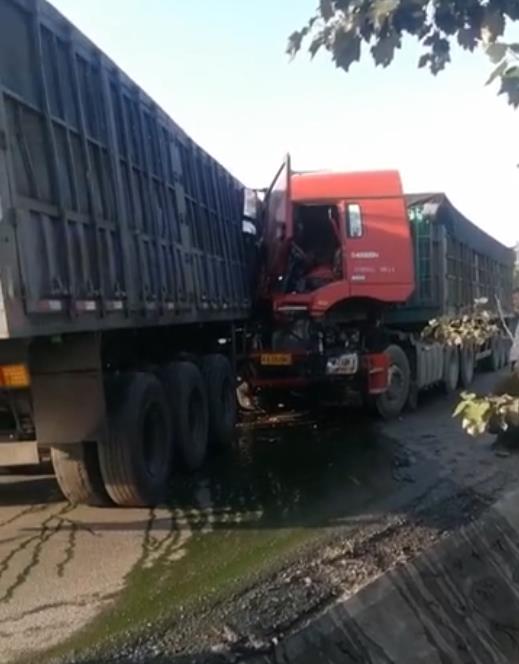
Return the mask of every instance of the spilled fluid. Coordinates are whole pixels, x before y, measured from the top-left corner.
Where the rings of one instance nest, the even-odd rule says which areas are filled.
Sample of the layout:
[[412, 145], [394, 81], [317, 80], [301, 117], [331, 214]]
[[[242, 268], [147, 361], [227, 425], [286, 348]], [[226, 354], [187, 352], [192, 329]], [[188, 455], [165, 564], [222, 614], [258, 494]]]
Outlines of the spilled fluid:
[[212, 530], [243, 529], [321, 528], [334, 526], [356, 515], [365, 503], [392, 490], [399, 479], [395, 470], [401, 463], [401, 453], [397, 442], [385, 436], [368, 421], [360, 420], [358, 414], [330, 412], [315, 414], [300, 414], [293, 412], [282, 412], [270, 417], [252, 418], [241, 423], [234, 446], [222, 453], [215, 453], [205, 470], [190, 478], [175, 477], [170, 506], [194, 513], [199, 511], [211, 514]]

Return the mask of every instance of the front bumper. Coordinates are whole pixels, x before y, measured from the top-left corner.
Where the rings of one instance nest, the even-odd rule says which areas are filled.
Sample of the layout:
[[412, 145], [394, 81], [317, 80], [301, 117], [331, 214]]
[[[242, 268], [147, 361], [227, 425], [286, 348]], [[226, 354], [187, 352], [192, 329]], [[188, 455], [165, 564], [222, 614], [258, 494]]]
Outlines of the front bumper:
[[346, 353], [331, 355], [304, 352], [284, 353], [266, 352], [252, 354], [250, 358], [251, 378], [250, 382], [253, 387], [299, 387], [331, 380], [354, 380], [359, 374], [360, 358], [358, 353]]
[[389, 364], [386, 354], [361, 354], [357, 352], [346, 352], [330, 354], [303, 352], [284, 353], [265, 351], [252, 354], [249, 359], [250, 372], [249, 383], [254, 388], [276, 388], [295, 389], [322, 383], [345, 383], [360, 391], [374, 395], [384, 392], [388, 386]]

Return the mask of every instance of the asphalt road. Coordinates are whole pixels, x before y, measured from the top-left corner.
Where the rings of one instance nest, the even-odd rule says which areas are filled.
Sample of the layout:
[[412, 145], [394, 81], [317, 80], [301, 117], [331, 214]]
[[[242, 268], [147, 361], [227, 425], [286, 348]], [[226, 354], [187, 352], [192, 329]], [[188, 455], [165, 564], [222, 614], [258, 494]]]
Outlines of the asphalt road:
[[[519, 472], [519, 456], [512, 450], [496, 449], [489, 438], [474, 442], [466, 437], [451, 416], [452, 402], [434, 394], [426, 398], [419, 411], [385, 426], [375, 425], [350, 412], [280, 417], [242, 425], [235, 450], [215, 459], [205, 471], [188, 480], [175, 477], [170, 504], [156, 510], [135, 510], [72, 508], [63, 502], [52, 476], [0, 475], [0, 662], [61, 661], [161, 661], [206, 661], [264, 648], [293, 629], [339, 595], [351, 593], [395, 563], [407, 559], [476, 516], [515, 482]], [[492, 375], [478, 378], [477, 389], [485, 390], [496, 379]]]

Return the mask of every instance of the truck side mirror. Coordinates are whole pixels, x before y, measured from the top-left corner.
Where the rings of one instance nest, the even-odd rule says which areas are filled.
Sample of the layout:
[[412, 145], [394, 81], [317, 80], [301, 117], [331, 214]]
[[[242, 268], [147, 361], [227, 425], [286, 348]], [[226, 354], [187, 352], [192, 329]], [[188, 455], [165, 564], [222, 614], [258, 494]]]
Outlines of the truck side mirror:
[[243, 219], [242, 224], [242, 232], [247, 235], [253, 236], [257, 236], [257, 231], [256, 226], [253, 222], [248, 220], [249, 219]]
[[246, 188], [244, 192], [244, 204], [243, 215], [244, 219], [251, 220], [256, 220], [258, 217], [258, 215], [260, 204], [259, 198], [256, 190]]

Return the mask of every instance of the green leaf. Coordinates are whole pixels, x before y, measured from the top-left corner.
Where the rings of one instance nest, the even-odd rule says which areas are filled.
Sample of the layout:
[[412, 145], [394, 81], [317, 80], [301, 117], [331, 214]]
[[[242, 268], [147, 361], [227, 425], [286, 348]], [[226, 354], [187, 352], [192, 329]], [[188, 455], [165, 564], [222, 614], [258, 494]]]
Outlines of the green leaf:
[[332, 0], [320, 0], [319, 8], [323, 19], [327, 21], [333, 17], [335, 12], [334, 13], [334, 8]]
[[482, 37], [487, 41], [493, 41], [504, 33], [505, 25], [505, 19], [502, 11], [487, 9], [486, 15], [483, 20], [481, 30]]
[[325, 36], [324, 31], [316, 35], [310, 44], [309, 49], [310, 55], [313, 59], [321, 47], [325, 45]]
[[302, 42], [308, 31], [308, 29], [306, 28], [300, 31], [296, 31], [291, 34], [288, 39], [287, 49], [286, 50], [287, 54], [294, 56], [300, 50]]
[[391, 64], [394, 57], [395, 50], [400, 48], [401, 44], [401, 40], [396, 32], [393, 32], [386, 37], [381, 39], [370, 49], [376, 64], [385, 67]]
[[352, 30], [346, 31], [340, 30], [335, 34], [334, 57], [336, 65], [346, 71], [348, 71], [353, 62], [359, 61], [361, 53], [361, 38]]
[[496, 64], [500, 62], [505, 56], [507, 52], [507, 45], [502, 43], [492, 43], [487, 46], [485, 50], [492, 63]]
[[461, 401], [456, 407], [452, 415], [453, 418], [458, 417], [464, 412], [467, 406], [467, 402], [465, 401]]
[[515, 107], [519, 107], [519, 79], [514, 77], [501, 77], [501, 86], [498, 94], [507, 96], [508, 103]]
[[458, 31], [457, 36], [457, 40], [460, 45], [463, 48], [467, 50], [473, 51], [477, 45], [477, 41], [479, 36], [479, 32], [473, 27], [466, 28], [462, 28]]
[[318, 18], [314, 16], [309, 20], [308, 24], [298, 31], [295, 31], [289, 36], [286, 51], [287, 54], [294, 57], [300, 49], [303, 41], [312, 29], [317, 19]]
[[507, 60], [503, 60], [492, 72], [486, 82], [486, 85], [490, 85], [493, 82], [499, 77], [503, 76], [508, 66]]

